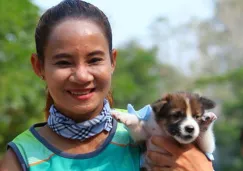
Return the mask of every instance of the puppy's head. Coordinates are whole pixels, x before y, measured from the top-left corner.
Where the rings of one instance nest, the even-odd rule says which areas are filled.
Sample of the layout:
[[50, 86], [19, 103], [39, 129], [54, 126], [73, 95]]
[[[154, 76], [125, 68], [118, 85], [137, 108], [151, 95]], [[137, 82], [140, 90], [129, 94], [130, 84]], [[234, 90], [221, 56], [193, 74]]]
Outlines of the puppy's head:
[[155, 118], [159, 126], [169, 135], [175, 138], [179, 142], [183, 144], [187, 144], [192, 142], [198, 137], [200, 130], [199, 123], [203, 114], [205, 110], [214, 108], [215, 104], [212, 100], [202, 97], [197, 94], [187, 93], [181, 92], [183, 93], [173, 93], [165, 95], [162, 99], [160, 99], [152, 104], [151, 106], [155, 115]]

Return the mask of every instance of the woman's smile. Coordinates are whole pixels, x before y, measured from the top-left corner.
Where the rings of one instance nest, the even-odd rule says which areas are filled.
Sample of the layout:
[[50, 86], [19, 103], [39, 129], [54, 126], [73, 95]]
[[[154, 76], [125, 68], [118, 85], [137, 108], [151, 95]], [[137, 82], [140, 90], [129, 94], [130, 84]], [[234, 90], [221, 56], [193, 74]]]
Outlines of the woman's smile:
[[95, 92], [95, 88], [91, 88], [87, 89], [74, 89], [66, 91], [72, 96], [72, 98], [78, 99], [76, 100], [89, 100], [91, 97], [92, 99], [92, 97]]

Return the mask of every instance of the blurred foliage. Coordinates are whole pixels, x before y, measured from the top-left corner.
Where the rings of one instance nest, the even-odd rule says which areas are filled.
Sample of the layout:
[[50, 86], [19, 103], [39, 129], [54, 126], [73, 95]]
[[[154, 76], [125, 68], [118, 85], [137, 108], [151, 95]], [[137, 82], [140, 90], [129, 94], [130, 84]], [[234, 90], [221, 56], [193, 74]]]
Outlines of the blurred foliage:
[[243, 81], [243, 39], [241, 35], [241, 31], [243, 20], [240, 16], [243, 10], [243, 1], [239, 0], [219, 0], [214, 2], [214, 17], [200, 23], [196, 29], [199, 39], [199, 43], [201, 72], [201, 76], [196, 79], [195, 82], [196, 87], [200, 87], [202, 89], [210, 89], [211, 94], [217, 101], [220, 108], [218, 111], [219, 119], [215, 125], [215, 131], [217, 143], [216, 160], [215, 162], [216, 166], [216, 170], [225, 171], [231, 170], [234, 171], [239, 171], [243, 170], [243, 156], [240, 155], [240, 131], [243, 127], [243, 87], [242, 89]]
[[218, 170], [226, 171], [230, 170], [239, 171], [243, 169], [243, 164], [242, 157], [240, 153], [240, 132], [243, 127], [243, 117], [242, 119], [243, 111], [242, 113], [243, 105], [243, 87], [242, 89], [243, 81], [243, 68], [238, 68], [240, 69], [235, 69], [224, 74], [208, 77], [203, 77], [195, 81], [195, 84], [201, 87], [206, 86], [214, 85], [217, 87], [225, 84], [229, 85], [229, 89], [232, 94], [232, 97], [226, 98], [221, 101], [221, 106], [222, 106], [220, 118], [215, 125], [215, 132], [217, 143], [217, 155], [216, 166]]
[[8, 0], [7, 2], [4, 0], [0, 0], [0, 20], [1, 24], [0, 29], [0, 74], [1, 72], [0, 81], [0, 147], [0, 153], [6, 150], [6, 143], [8, 142], [19, 133], [28, 127], [36, 120], [42, 120], [41, 112], [44, 104], [43, 91], [43, 85], [33, 74], [30, 63], [30, 56], [33, 51], [34, 53], [34, 35], [35, 27], [39, 14], [39, 9], [37, 7], [27, 0]]
[[[113, 85], [114, 107], [120, 107], [125, 108], [128, 103], [134, 104], [135, 108], [137, 109], [160, 98], [167, 92], [171, 92], [177, 90], [181, 88], [186, 89], [186, 87], [189, 87], [190, 79], [186, 77], [183, 73], [179, 72], [176, 68], [168, 64], [163, 63], [157, 58], [158, 52], [158, 48], [154, 46], [150, 48], [146, 48], [140, 45], [135, 41], [130, 41], [122, 47], [118, 48], [117, 64], [115, 72], [113, 79]], [[187, 82], [183, 82], [186, 78]]]
[[[126, 108], [126, 104], [129, 103], [133, 104], [138, 107], [142, 107], [142, 106], [150, 101], [154, 100], [158, 93], [158, 86], [160, 65], [156, 58], [156, 49], [145, 49], [142, 47], [140, 47], [134, 40], [123, 47], [118, 49], [117, 64], [115, 72], [113, 79], [113, 90], [114, 102], [116, 107], [121, 107]], [[146, 94], [146, 98], [143, 97], [148, 90], [151, 93]]]

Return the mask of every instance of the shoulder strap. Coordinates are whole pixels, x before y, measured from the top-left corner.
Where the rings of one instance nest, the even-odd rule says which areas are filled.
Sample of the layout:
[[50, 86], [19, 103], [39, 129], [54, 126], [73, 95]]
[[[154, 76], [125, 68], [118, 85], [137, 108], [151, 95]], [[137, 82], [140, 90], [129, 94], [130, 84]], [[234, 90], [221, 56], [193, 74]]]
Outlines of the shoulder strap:
[[[30, 131], [31, 130], [26, 130], [18, 136], [10, 143], [13, 143], [8, 145], [12, 148], [18, 148], [13, 151], [19, 151], [20, 154], [25, 162], [27, 166], [27, 167], [31, 165], [42, 161], [47, 159], [53, 155], [53, 153], [48, 149], [37, 139], [35, 137]], [[39, 150], [36, 150], [37, 149]]]

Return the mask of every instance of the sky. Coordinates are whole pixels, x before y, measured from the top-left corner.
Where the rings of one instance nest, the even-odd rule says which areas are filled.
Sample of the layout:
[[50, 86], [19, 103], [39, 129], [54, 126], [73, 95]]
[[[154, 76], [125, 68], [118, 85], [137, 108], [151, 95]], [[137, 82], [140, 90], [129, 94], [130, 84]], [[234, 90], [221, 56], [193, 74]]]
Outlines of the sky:
[[[154, 20], [158, 17], [164, 16], [168, 18], [171, 24], [176, 25], [184, 23], [193, 17], [197, 18], [202, 19], [208, 18], [212, 16], [212, 0], [92, 0], [86, 1], [95, 5], [101, 9], [108, 17], [110, 21], [112, 27], [113, 33], [114, 47], [121, 45], [133, 39], [139, 40], [144, 46], [150, 46], [149, 42], [152, 34], [149, 34], [149, 28]], [[61, 1], [59, 0], [33, 0], [36, 4], [44, 10], [55, 5]]]

